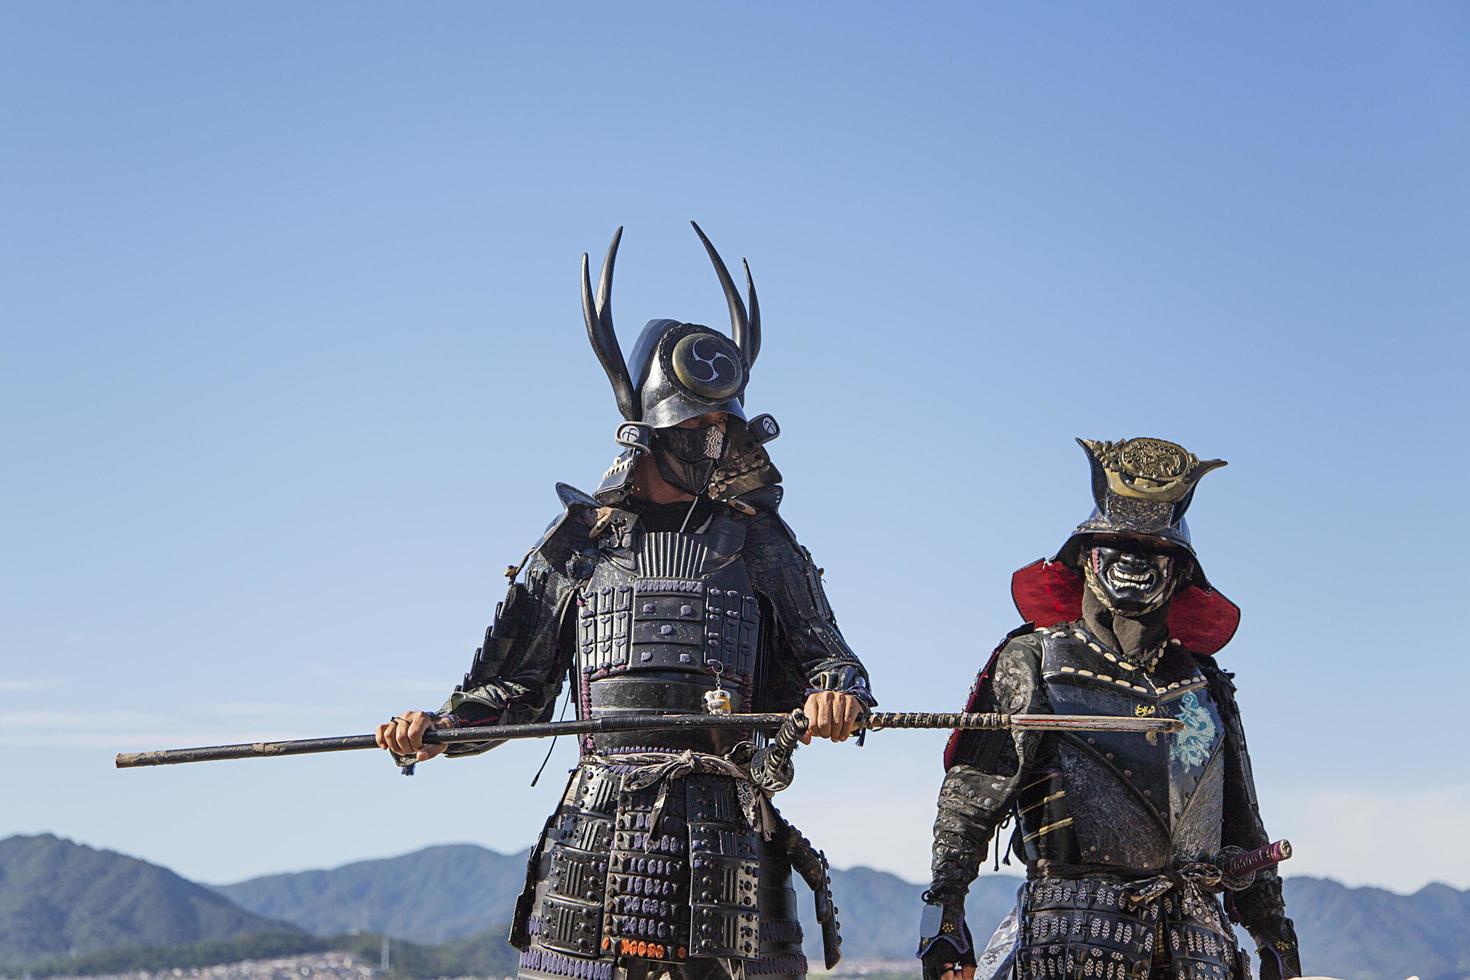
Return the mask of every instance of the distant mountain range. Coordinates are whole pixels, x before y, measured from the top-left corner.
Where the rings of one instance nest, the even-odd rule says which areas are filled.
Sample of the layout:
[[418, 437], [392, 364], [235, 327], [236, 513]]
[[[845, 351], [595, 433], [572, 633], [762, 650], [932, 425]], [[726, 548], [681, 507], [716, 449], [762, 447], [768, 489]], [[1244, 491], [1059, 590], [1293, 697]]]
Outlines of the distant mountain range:
[[56, 957], [90, 953], [123, 946], [157, 946], [269, 933], [303, 933], [300, 927], [251, 913], [221, 894], [147, 862], [77, 844], [50, 835], [9, 837], [0, 841], [0, 968]]
[[[73, 957], [79, 972], [103, 972], [135, 961], [173, 965], [222, 962], [256, 948], [307, 950], [371, 945], [376, 939], [344, 937], [350, 933], [381, 933], [416, 944], [403, 949], [399, 970], [435, 974], [457, 970], [494, 973], [508, 969], [514, 958], [501, 937], [524, 876], [526, 854], [504, 855], [472, 845], [436, 846], [398, 857], [350, 864], [335, 869], [268, 876], [210, 889], [145, 862], [44, 835], [0, 840], [0, 973], [45, 960]], [[1375, 888], [1350, 888], [1326, 879], [1292, 878], [1287, 881], [1287, 903], [1297, 923], [1309, 971], [1354, 980], [1464, 980], [1470, 976], [1470, 893], [1435, 884], [1406, 897]], [[844, 926], [844, 952], [850, 960], [911, 961], [920, 887], [885, 872], [858, 868], [833, 871], [833, 888]], [[978, 933], [986, 932], [1013, 904], [1018, 878], [985, 874], [972, 891], [968, 914]], [[815, 936], [809, 893], [797, 885], [809, 936]], [[177, 947], [144, 955], [119, 951], [141, 947]]]
[[472, 844], [431, 847], [399, 857], [353, 863], [333, 869], [274, 875], [217, 887], [217, 892], [258, 915], [289, 921], [318, 936], [360, 931], [381, 933], [419, 943], [432, 944], [465, 937], [484, 930], [489, 923], [509, 922], [525, 876], [526, 852], [507, 856]]

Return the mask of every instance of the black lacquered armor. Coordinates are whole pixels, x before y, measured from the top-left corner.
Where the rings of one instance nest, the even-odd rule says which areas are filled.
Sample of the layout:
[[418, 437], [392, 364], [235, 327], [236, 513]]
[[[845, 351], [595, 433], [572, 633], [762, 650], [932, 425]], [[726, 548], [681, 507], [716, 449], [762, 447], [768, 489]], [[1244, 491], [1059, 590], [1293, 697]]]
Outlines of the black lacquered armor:
[[[1052, 557], [1021, 568], [1012, 578], [1012, 596], [1026, 625], [1008, 635], [975, 680], [967, 711], [1177, 718], [1182, 730], [1160, 736], [1096, 732], [957, 732], [950, 741], [934, 830], [932, 880], [920, 929], [925, 977], [935, 979], [948, 963], [976, 964], [978, 980], [1099, 977], [1108, 980], [1245, 980], [1251, 973], [1226, 916], [1242, 924], [1256, 940], [1263, 980], [1300, 976], [1299, 952], [1274, 866], [1233, 883], [1221, 867], [1231, 849], [1250, 851], [1267, 846], [1232, 680], [1213, 660], [1237, 630], [1240, 610], [1212, 586], [1200, 567], [1184, 517], [1200, 477], [1225, 465], [1222, 460], [1202, 460], [1166, 439], [1140, 438], [1114, 442], [1079, 440], [1088, 457], [1095, 509]], [[968, 930], [963, 900], [998, 830], [1011, 826], [1010, 848], [1028, 872], [1015, 912], [988, 943]]]
[[[592, 718], [630, 712], [706, 713], [705, 696], [718, 686], [729, 693], [733, 710], [744, 711], [751, 703], [761, 631], [761, 604], [741, 553], [746, 530], [734, 510], [712, 517], [712, 527], [702, 533], [635, 531], [636, 545], [597, 562], [591, 577], [578, 591], [576, 675], [579, 701]], [[724, 732], [638, 733], [599, 736], [588, 743], [598, 750], [635, 746], [696, 749], [721, 753], [754, 733]]]
[[[628, 713], [704, 714], [707, 695], [720, 688], [736, 711], [776, 711], [799, 707], [810, 689], [844, 690], [871, 704], [865, 671], [838, 631], [813, 563], [777, 515], [780, 487], [768, 487], [740, 498], [740, 505], [701, 503], [687, 531], [668, 530], [668, 514], [630, 502], [614, 509], [563, 486], [566, 511], [535, 548], [466, 677], [443, 708], [468, 724], [549, 718], [564, 680], [570, 680], [578, 718]], [[740, 767], [754, 733], [727, 730], [605, 734], [583, 740], [582, 758], [528, 863], [527, 879], [511, 937], [522, 950], [522, 977], [611, 978], [616, 963], [694, 967], [705, 960], [740, 964], [749, 976], [796, 977], [807, 971], [790, 883], [793, 858], [812, 858], [809, 845], [761, 801]], [[485, 744], [450, 749], [460, 756], [490, 748]], [[807, 870], [824, 874], [816, 858]]]
[[[1207, 660], [1167, 643], [1151, 671], [1123, 659], [1080, 620], [1012, 637], [996, 656], [990, 681], [996, 705], [1010, 711], [1177, 717], [1185, 722], [1183, 733], [1149, 742], [1143, 735], [1116, 733], [1004, 733], [963, 740], [944, 779], [935, 830], [932, 894], [961, 923], [964, 897], [1003, 819], [1014, 818], [1011, 848], [1031, 877], [1021, 896], [1021, 932], [1013, 967], [1016, 977], [1241, 978], [1244, 969], [1217, 897], [1177, 872], [1193, 863], [1211, 861], [1225, 843], [1254, 847], [1267, 842], [1253, 805], [1244, 741], [1227, 716], [1234, 706], [1228, 679]], [[1279, 879], [1271, 870], [1242, 896], [1255, 912], [1245, 923], [1263, 936], [1284, 938], [1290, 927], [1281, 909]], [[1173, 876], [1170, 891], [1157, 900], [1130, 902], [1134, 884]], [[1102, 973], [1083, 972], [1091, 959]]]
[[1055, 762], [1035, 781], [1022, 788], [1018, 801], [1022, 858], [1158, 872], [1177, 864], [1210, 860], [1221, 848], [1224, 726], [1205, 677], [1195, 660], [1176, 646], [1167, 647], [1151, 672], [1117, 657], [1079, 624], [1038, 631], [1041, 676], [1049, 709], [1060, 714], [1124, 715], [1179, 718], [1186, 727], [1179, 735], [1151, 740], [1127, 733], [1064, 733], [1054, 738]]

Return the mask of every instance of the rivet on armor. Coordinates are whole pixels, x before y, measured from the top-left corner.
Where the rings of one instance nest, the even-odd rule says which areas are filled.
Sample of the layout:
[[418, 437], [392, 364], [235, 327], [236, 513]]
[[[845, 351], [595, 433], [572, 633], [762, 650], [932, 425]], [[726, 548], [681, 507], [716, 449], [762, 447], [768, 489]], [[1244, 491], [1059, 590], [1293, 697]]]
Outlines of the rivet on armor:
[[664, 624], [659, 627], [659, 633], [662, 635], [667, 636], [674, 633], [674, 627], [668, 624]]
[[654, 613], [656, 610], [656, 604], [651, 602], [643, 603], [642, 610], [645, 613]]
[[693, 615], [694, 611], [693, 606], [686, 604], [680, 607], [680, 615], [687, 616]]

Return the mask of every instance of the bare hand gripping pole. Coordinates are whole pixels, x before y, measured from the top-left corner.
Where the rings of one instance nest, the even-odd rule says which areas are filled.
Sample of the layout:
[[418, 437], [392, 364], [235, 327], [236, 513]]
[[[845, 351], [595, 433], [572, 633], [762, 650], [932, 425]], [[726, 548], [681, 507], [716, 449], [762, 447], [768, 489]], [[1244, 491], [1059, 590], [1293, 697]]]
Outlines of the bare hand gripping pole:
[[[424, 742], [428, 744], [462, 743], [637, 731], [707, 730], [729, 728], [771, 731], [780, 729], [792, 716], [787, 713], [715, 715], [674, 715], [636, 714], [562, 722], [473, 727], [425, 731]], [[1151, 737], [1181, 730], [1183, 724], [1174, 719], [1079, 715], [971, 713], [877, 712], [868, 715], [864, 727], [871, 731], [898, 729], [1086, 731], [1136, 732]], [[117, 754], [116, 768], [132, 768], [218, 760], [310, 754], [377, 748], [374, 734], [196, 747]]]

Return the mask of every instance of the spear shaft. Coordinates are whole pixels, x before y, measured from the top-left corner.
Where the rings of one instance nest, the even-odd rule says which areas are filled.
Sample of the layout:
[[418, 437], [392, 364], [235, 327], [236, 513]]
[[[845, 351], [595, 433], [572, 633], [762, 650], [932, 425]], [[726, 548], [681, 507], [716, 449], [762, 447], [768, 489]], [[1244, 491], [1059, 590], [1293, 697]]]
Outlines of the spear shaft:
[[[623, 732], [734, 729], [771, 731], [778, 729], [791, 717], [787, 712], [719, 715], [670, 715], [636, 714], [601, 717], [574, 721], [469, 727], [426, 731], [423, 738], [426, 744], [449, 744], [549, 737], [560, 735], [591, 735]], [[1134, 732], [1151, 736], [1180, 730], [1182, 724], [1174, 719], [1084, 715], [900, 712], [871, 712], [862, 726], [871, 731], [898, 729], [1085, 731]], [[194, 747], [117, 754], [115, 764], [118, 769], [233, 759], [312, 754], [378, 748], [374, 734]]]

